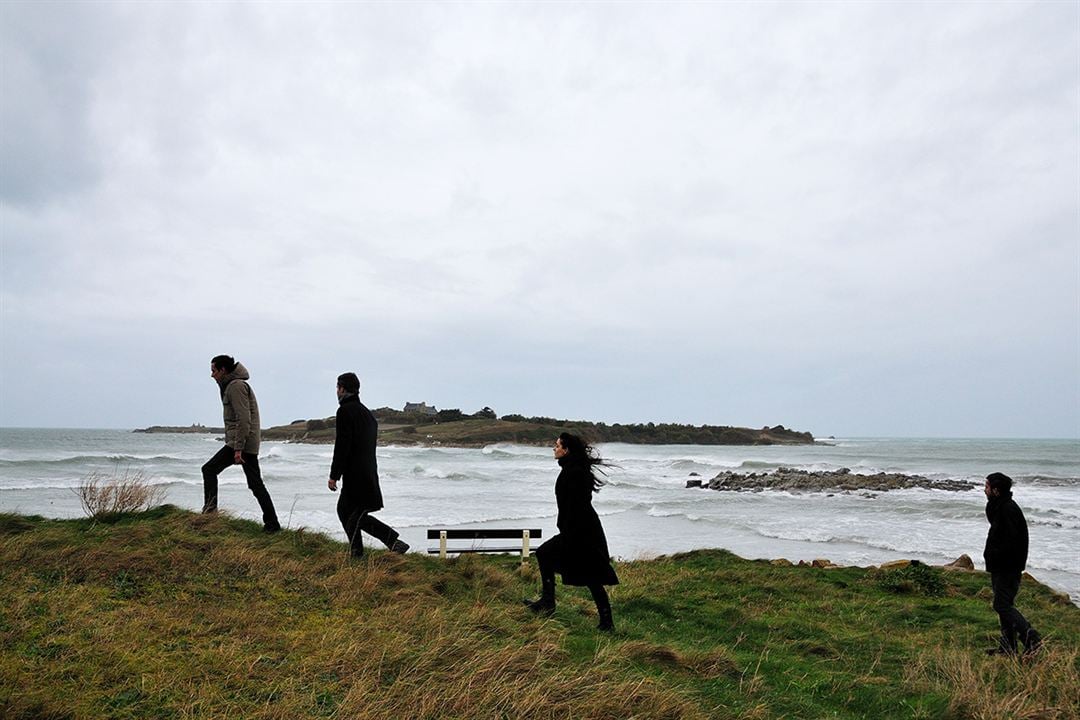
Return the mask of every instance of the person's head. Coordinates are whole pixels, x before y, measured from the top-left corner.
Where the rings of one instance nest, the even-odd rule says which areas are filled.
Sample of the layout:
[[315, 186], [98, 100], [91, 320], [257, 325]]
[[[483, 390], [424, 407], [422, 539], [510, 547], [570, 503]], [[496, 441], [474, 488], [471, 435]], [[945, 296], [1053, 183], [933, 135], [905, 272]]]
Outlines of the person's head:
[[347, 372], [338, 376], [337, 381], [337, 392], [339, 399], [343, 397], [347, 394], [359, 394], [360, 386], [360, 382], [357, 375], [351, 372]]
[[1009, 495], [1011, 493], [1012, 479], [1008, 476], [999, 472], [995, 472], [986, 476], [984, 491], [987, 497], [993, 497]]
[[225, 355], [218, 355], [211, 359], [211, 377], [216, 380], [220, 380], [221, 378], [235, 370], [237, 364], [233, 357]]
[[603, 484], [592, 472], [593, 466], [602, 466], [606, 464], [596, 453], [594, 449], [582, 438], [567, 432], [563, 432], [559, 435], [554, 444], [554, 457], [563, 465], [577, 465], [585, 467], [588, 471], [593, 483], [593, 490], [597, 492]]
[[560, 459], [564, 457], [568, 457], [573, 460], [587, 460], [592, 449], [581, 437], [563, 431], [555, 441], [554, 452], [556, 459]]

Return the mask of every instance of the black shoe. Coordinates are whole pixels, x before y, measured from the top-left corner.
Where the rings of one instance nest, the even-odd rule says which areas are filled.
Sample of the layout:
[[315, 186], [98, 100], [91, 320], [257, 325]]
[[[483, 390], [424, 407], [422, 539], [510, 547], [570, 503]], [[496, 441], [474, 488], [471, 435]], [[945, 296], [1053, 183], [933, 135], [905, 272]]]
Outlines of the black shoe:
[[216, 505], [204, 505], [201, 512], [204, 514], [213, 514], [218, 512], [218, 509]]
[[264, 533], [270, 534], [279, 532], [282, 529], [279, 523], [272, 524], [264, 525], [263, 530]]
[[403, 541], [399, 539], [395, 539], [390, 547], [390, 551], [395, 553], [402, 554], [406, 553], [409, 549], [409, 545]]
[[1040, 650], [1042, 646], [1042, 641], [1041, 636], [1035, 629], [1030, 629], [1024, 644], [1025, 648], [1023, 655], [1026, 658], [1034, 657]]
[[597, 630], [604, 632], [614, 632], [614, 627], [612, 615], [610, 608], [599, 611], [599, 622], [597, 626]]
[[535, 614], [547, 617], [553, 615], [555, 611], [555, 604], [553, 600], [542, 597], [536, 600], [532, 600], [524, 599], [523, 602], [527, 608]]
[[1016, 650], [999, 647], [990, 648], [985, 651], [985, 654], [989, 656], [1007, 656], [1011, 657], [1016, 655]]

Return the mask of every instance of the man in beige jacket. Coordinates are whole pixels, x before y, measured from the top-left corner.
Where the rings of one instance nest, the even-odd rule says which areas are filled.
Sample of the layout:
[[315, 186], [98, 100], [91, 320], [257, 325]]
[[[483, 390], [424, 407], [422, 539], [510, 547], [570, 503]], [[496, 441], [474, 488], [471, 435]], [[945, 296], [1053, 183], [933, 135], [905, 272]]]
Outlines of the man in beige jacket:
[[211, 377], [218, 383], [222, 400], [226, 443], [202, 468], [204, 484], [204, 513], [216, 512], [218, 508], [218, 474], [231, 465], [240, 465], [246, 477], [248, 486], [259, 503], [262, 510], [265, 532], [277, 532], [280, 526], [272, 500], [262, 480], [258, 460], [258, 452], [260, 440], [260, 418], [256, 397], [248, 382], [250, 375], [244, 366], [229, 356], [219, 355], [211, 360]]

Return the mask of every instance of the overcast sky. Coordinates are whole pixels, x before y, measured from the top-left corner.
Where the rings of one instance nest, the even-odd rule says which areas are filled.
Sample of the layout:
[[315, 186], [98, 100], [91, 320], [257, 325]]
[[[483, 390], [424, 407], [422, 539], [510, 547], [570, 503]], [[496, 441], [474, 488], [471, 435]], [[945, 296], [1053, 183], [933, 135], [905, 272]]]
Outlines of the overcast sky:
[[249, 367], [266, 425], [333, 414], [335, 375], [355, 370], [371, 408], [423, 400], [440, 407], [624, 422], [653, 421], [791, 427], [818, 435], [1079, 437], [1080, 413], [1080, 3], [1010, 3], [236, 3], [26, 3], [0, 2], [0, 323], [0, 426], [120, 427], [220, 422], [220, 402], [207, 365], [214, 354], [229, 353]]

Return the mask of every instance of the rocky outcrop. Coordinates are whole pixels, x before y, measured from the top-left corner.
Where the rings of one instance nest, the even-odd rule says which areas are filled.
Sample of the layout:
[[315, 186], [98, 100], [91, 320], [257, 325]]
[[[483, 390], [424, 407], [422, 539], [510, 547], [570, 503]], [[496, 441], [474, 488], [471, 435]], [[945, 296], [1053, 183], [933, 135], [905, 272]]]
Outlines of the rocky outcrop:
[[962, 554], [959, 558], [952, 562], [942, 566], [945, 570], [961, 572], [973, 572], [975, 567], [971, 557], [966, 554]]
[[706, 483], [699, 480], [688, 480], [686, 486], [730, 491], [753, 492], [768, 490], [819, 492], [830, 491], [872, 491], [881, 492], [898, 489], [917, 488], [952, 491], [967, 491], [977, 487], [969, 482], [954, 480], [933, 480], [922, 476], [883, 472], [871, 475], [854, 474], [847, 468], [831, 471], [810, 471], [781, 467], [774, 472], [742, 474], [728, 471], [722, 472]]

